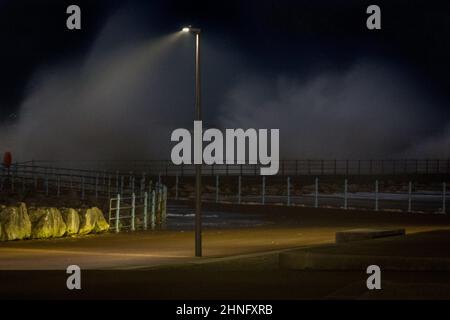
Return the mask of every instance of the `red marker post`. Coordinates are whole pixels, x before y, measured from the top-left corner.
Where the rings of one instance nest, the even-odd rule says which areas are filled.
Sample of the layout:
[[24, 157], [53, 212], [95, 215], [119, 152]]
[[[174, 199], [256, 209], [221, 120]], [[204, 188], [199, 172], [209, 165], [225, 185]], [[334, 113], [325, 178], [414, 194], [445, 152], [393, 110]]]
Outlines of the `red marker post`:
[[4, 155], [3, 160], [3, 164], [4, 168], [5, 168], [9, 169], [12, 163], [12, 156], [11, 152], [5, 152]]

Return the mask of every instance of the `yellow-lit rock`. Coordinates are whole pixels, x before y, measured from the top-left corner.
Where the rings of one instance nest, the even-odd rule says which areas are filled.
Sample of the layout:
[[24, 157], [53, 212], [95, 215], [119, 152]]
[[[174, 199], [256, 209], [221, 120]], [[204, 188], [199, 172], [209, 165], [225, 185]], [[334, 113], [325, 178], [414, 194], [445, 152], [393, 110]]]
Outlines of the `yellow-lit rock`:
[[11, 206], [3, 207], [0, 213], [0, 238], [2, 241], [15, 240], [25, 239], [30, 237], [31, 233], [31, 224], [30, 220], [25, 203], [18, 203], [18, 206]]
[[106, 221], [101, 210], [96, 207], [85, 209], [80, 209], [80, 228], [78, 233], [81, 234], [98, 233], [103, 232], [109, 230], [109, 225]]
[[67, 227], [65, 223], [59, 210], [56, 208], [38, 207], [40, 208], [30, 209], [29, 213], [32, 226], [32, 233], [31, 231], [32, 238], [39, 239], [45, 238], [62, 237], [66, 232]]
[[76, 209], [70, 208], [63, 208], [60, 210], [63, 219], [66, 225], [66, 229], [67, 235], [73, 235], [78, 233], [79, 232], [80, 224], [80, 219], [79, 214]]

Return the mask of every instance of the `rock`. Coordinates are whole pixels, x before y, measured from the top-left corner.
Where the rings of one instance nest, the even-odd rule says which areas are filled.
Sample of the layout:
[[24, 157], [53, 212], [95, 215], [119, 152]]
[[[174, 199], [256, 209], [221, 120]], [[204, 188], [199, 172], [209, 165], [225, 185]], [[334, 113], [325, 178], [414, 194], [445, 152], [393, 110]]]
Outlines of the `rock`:
[[60, 212], [57, 208], [52, 208], [40, 207], [30, 211], [30, 217], [32, 224], [32, 238], [40, 239], [45, 238], [62, 237], [66, 232], [67, 227]]
[[93, 210], [97, 216], [97, 219], [94, 231], [98, 233], [100, 232], [104, 232], [109, 230], [109, 225], [104, 217], [103, 213], [102, 212], [99, 208], [95, 207], [94, 207], [89, 210]]
[[91, 233], [94, 229], [95, 225], [95, 218], [96, 218], [89, 209], [79, 209], [80, 225], [78, 233], [78, 234], [82, 235]]
[[11, 206], [5, 207], [1, 210], [0, 215], [0, 239], [4, 241], [10, 240], [25, 239], [30, 237], [31, 233], [31, 224], [30, 220], [25, 203], [19, 203], [18, 206]]
[[62, 208], [61, 210], [61, 214], [64, 221], [66, 225], [66, 231], [68, 235], [73, 235], [78, 233], [80, 228], [80, 218], [79, 214], [76, 209], [70, 208]]
[[81, 223], [80, 225], [79, 234], [88, 234], [92, 232], [96, 233], [103, 232], [109, 230], [109, 225], [106, 221], [101, 210], [96, 207], [85, 209], [81, 209], [80, 212]]

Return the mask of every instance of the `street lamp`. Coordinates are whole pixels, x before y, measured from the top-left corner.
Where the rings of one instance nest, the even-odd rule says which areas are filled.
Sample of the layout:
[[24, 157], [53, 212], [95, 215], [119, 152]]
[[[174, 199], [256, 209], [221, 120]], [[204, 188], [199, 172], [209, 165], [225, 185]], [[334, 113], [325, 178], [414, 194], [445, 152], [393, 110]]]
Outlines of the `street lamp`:
[[[202, 236], [201, 213], [201, 164], [195, 164], [196, 180], [196, 193], [195, 216], [195, 254], [198, 258], [202, 256]], [[195, 66], [196, 86], [195, 120], [201, 121], [201, 101], [200, 78], [200, 37], [201, 29], [195, 28], [189, 26], [183, 28], [182, 32], [195, 34], [196, 40]], [[202, 148], [200, 148], [201, 153]]]

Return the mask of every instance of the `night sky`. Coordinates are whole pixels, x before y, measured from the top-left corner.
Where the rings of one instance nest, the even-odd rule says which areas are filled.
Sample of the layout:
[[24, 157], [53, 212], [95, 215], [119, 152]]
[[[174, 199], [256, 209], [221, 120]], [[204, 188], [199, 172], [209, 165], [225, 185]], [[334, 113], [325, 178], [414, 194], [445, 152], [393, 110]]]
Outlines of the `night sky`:
[[[104, 34], [105, 26], [117, 16], [126, 17], [126, 23], [118, 34], [108, 34], [109, 43], [117, 41], [116, 46], [102, 47], [106, 55], [115, 50], [174, 32], [188, 24], [202, 28], [204, 48], [204, 112], [206, 121], [210, 126], [253, 127], [280, 127], [282, 156], [289, 158], [320, 157], [388, 158], [405, 155], [414, 157], [449, 156], [450, 126], [449, 116], [450, 86], [450, 3], [446, 1], [282, 1], [111, 1], [16, 0], [0, 2], [0, 37], [2, 41], [0, 56], [0, 120], [8, 129], [1, 142], [25, 157], [42, 156], [24, 148], [49, 139], [60, 129], [49, 130], [36, 142], [27, 125], [17, 123], [37, 114], [41, 104], [51, 105], [54, 101], [53, 94], [34, 100], [33, 91], [53, 91], [44, 79], [56, 74], [66, 80], [65, 73], [76, 83], [83, 82], [77, 70], [88, 61]], [[114, 130], [103, 129], [88, 150], [105, 150], [100, 157], [113, 158], [125, 152], [134, 158], [168, 158], [168, 153], [143, 151], [146, 139], [132, 150], [128, 147], [118, 153], [102, 147]], [[39, 149], [59, 157], [68, 157], [67, 152], [55, 152], [63, 145], [86, 146], [86, 127], [77, 131], [75, 126], [64, 142], [43, 143]], [[82, 11], [82, 31], [70, 31], [65, 28], [66, 9], [69, 4], [78, 4]], [[164, 63], [157, 64], [165, 79], [161, 82], [175, 89], [179, 70], [188, 73], [193, 70]], [[366, 29], [366, 7], [371, 4], [380, 5], [382, 14], [382, 30]], [[176, 114], [175, 107], [164, 107], [160, 113], [162, 126], [172, 129], [181, 124], [188, 126], [190, 122], [180, 121], [166, 122], [171, 110]], [[148, 105], [155, 101], [172, 106], [179, 100], [167, 102], [164, 95], [141, 102], [135, 94], [129, 103]], [[190, 45], [185, 38], [180, 49], [188, 62], [193, 64]], [[180, 101], [194, 108], [189, 86]], [[283, 142], [293, 135], [307, 142], [297, 145]], [[346, 110], [327, 119], [329, 108]], [[159, 148], [170, 140], [163, 133], [164, 140], [154, 141]], [[83, 158], [95, 157], [92, 152], [82, 153]], [[128, 133], [129, 138], [137, 136], [137, 129]], [[51, 126], [42, 119], [39, 128]], [[103, 119], [104, 113], [98, 113], [93, 119]], [[366, 131], [371, 133], [354, 135], [356, 130]], [[309, 128], [307, 123], [315, 121], [317, 126]], [[106, 126], [115, 127], [112, 117]], [[367, 86], [358, 79], [369, 80]], [[314, 110], [295, 113], [299, 109]], [[375, 102], [385, 105], [379, 108]], [[252, 116], [253, 111], [261, 117]]]

